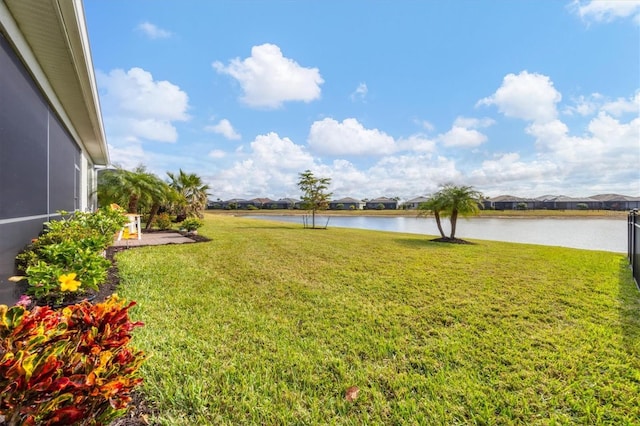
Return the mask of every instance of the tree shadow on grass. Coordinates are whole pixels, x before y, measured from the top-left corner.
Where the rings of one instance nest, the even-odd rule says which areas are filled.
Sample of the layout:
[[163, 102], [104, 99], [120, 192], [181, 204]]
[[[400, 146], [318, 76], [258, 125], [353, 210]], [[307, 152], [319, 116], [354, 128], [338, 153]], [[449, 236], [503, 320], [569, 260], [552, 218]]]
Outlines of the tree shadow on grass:
[[431, 238], [419, 239], [403, 238], [395, 239], [395, 241], [401, 245], [414, 248], [432, 248], [451, 249], [455, 245], [462, 244], [473, 245], [477, 244], [463, 240], [455, 239], [455, 241], [448, 240], [444, 240], [441, 238]]

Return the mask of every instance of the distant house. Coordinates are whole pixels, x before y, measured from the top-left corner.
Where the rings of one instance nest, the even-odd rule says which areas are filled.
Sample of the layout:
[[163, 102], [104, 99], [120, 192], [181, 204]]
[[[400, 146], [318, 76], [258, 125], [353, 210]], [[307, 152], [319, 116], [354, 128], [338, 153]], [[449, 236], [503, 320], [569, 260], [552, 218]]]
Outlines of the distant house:
[[0, 4], [0, 235], [0, 303], [11, 304], [17, 300], [16, 286], [6, 281], [14, 272], [14, 260], [18, 252], [43, 230], [43, 222], [58, 218], [57, 211], [63, 210], [68, 212], [92, 210], [98, 206], [95, 194], [98, 170], [109, 164], [109, 156], [104, 131], [82, 2], [78, 0], [2, 0]]
[[538, 199], [540, 201], [537, 204], [539, 208], [551, 210], [578, 210], [582, 208], [593, 210], [601, 209], [602, 203], [596, 199], [590, 198], [578, 198], [559, 195], [561, 196], [555, 196], [550, 198]]
[[601, 208], [607, 210], [625, 210], [640, 209], [640, 197], [633, 197], [616, 194], [598, 194], [600, 195], [595, 195], [589, 198], [602, 202]]
[[406, 209], [416, 209], [418, 208], [420, 204], [427, 202], [429, 198], [424, 196], [421, 196], [414, 198], [407, 201], [402, 206]]
[[255, 198], [251, 200], [248, 202], [259, 209], [267, 209], [276, 208], [276, 201], [269, 198]]
[[380, 197], [375, 199], [367, 201], [365, 205], [365, 209], [372, 210], [378, 209], [391, 210], [396, 210], [398, 206], [398, 202], [396, 200], [384, 197]]
[[292, 198], [283, 198], [278, 200], [274, 203], [277, 206], [274, 208], [281, 209], [290, 209], [299, 208], [300, 201]]
[[224, 208], [224, 202], [221, 200], [219, 199], [215, 201], [211, 200], [208, 200], [207, 203], [207, 209], [220, 209]]
[[350, 197], [347, 197], [336, 200], [332, 200], [329, 204], [329, 209], [334, 210], [358, 210], [362, 209], [364, 204], [362, 201]]
[[502, 195], [498, 196], [483, 200], [483, 206], [485, 209], [504, 210], [514, 210], [518, 209], [523, 210], [533, 209], [536, 208], [536, 200], [534, 199], [525, 198], [517, 197], [509, 195]]
[[226, 209], [233, 209], [231, 210], [240, 209], [246, 209], [248, 204], [250, 203], [248, 200], [244, 199], [237, 198], [233, 198], [225, 201], [223, 201], [223, 208]]

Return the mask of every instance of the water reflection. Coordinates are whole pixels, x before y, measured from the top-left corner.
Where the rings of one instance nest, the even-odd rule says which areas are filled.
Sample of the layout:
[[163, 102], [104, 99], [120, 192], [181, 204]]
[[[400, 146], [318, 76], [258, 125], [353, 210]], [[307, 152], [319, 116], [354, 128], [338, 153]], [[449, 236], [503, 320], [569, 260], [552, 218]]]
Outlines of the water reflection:
[[[536, 244], [626, 253], [627, 247], [627, 222], [623, 219], [584, 218], [574, 219], [540, 218], [479, 218], [465, 219], [458, 219], [456, 236], [462, 238]], [[316, 223], [324, 226], [328, 219], [328, 226], [432, 235], [439, 235], [434, 218], [396, 217], [378, 217], [356, 216], [352, 217], [332, 216], [316, 216]], [[298, 223], [302, 224], [302, 216], [268, 216], [252, 215], [247, 217], [270, 220]], [[449, 232], [449, 221], [444, 219], [443, 224], [445, 232]]]

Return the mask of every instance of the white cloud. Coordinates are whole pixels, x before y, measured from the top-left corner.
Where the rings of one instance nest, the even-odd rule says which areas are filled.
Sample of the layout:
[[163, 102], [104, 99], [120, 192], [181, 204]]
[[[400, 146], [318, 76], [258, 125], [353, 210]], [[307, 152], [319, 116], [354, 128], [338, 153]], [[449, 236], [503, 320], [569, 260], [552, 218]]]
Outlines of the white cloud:
[[640, 156], [638, 149], [638, 142], [640, 138], [640, 118], [636, 118], [627, 123], [622, 123], [605, 112], [601, 112], [589, 122], [587, 134], [581, 137], [571, 136], [566, 125], [558, 121], [542, 124], [533, 124], [527, 128], [528, 132], [536, 137], [536, 146], [539, 152], [539, 158], [555, 163], [569, 179], [581, 179], [580, 185], [585, 186], [591, 181], [595, 181], [619, 174], [635, 174], [637, 180], [637, 166]]
[[219, 73], [229, 75], [238, 81], [244, 93], [240, 100], [252, 107], [265, 108], [280, 108], [285, 101], [297, 101], [310, 102], [320, 98], [321, 92], [320, 85], [324, 82], [317, 68], [306, 68], [301, 66], [294, 60], [284, 57], [279, 46], [271, 44], [264, 44], [252, 48], [250, 57], [243, 60], [239, 58], [231, 59], [229, 66], [224, 66], [219, 60], [213, 63], [214, 69]]
[[487, 141], [487, 136], [474, 129], [470, 129], [454, 125], [448, 132], [439, 136], [438, 139], [447, 147], [463, 147], [467, 148], [476, 147]]
[[[160, 142], [175, 142], [178, 138], [177, 129], [173, 126], [173, 121], [185, 121], [190, 118], [187, 114], [188, 104], [188, 96], [177, 86], [165, 81], [154, 81], [151, 73], [139, 68], [133, 68], [126, 72], [120, 69], [113, 70], [108, 74], [97, 72], [97, 78], [101, 92], [101, 97], [103, 108], [103, 114], [110, 138], [114, 137], [118, 140], [136, 140], [141, 139]], [[112, 157], [118, 159], [118, 150]]]
[[122, 118], [122, 123], [126, 125], [132, 134], [143, 139], [161, 142], [175, 142], [178, 138], [178, 134], [176, 128], [168, 121], [151, 118], [143, 119], [132, 119]]
[[220, 159], [226, 157], [226, 152], [222, 150], [217, 149], [210, 151], [208, 154], [209, 157], [216, 159]]
[[489, 127], [496, 123], [494, 119], [488, 118], [480, 118], [482, 119], [475, 118], [461, 117], [457, 117], [454, 122], [454, 126], [458, 127], [473, 128], [471, 129], [485, 128]]
[[495, 105], [501, 113], [509, 117], [513, 117], [536, 122], [546, 122], [555, 119], [557, 115], [556, 105], [562, 98], [561, 94], [555, 89], [549, 77], [539, 74], [522, 71], [519, 75], [509, 74], [504, 77], [501, 87], [491, 96], [480, 100], [476, 105]]
[[636, 115], [640, 115], [640, 91], [637, 91], [634, 97], [628, 99], [620, 98], [614, 101], [608, 102], [603, 105], [602, 110], [607, 112], [615, 116], [619, 116], [625, 113], [635, 113]]
[[241, 138], [240, 134], [236, 132], [229, 120], [225, 119], [221, 119], [217, 124], [208, 126], [205, 127], [205, 130], [211, 132], [223, 135], [226, 138], [230, 140], [237, 140]]
[[354, 102], [359, 100], [364, 101], [368, 93], [368, 88], [366, 84], [367, 83], [360, 83], [354, 92], [351, 93], [350, 98]]
[[487, 136], [475, 129], [490, 127], [495, 123], [494, 119], [487, 118], [481, 118], [457, 117], [453, 124], [452, 128], [446, 133], [439, 135], [437, 139], [447, 147], [457, 147], [472, 148], [480, 145], [487, 141]]
[[425, 136], [421, 134], [416, 134], [410, 136], [406, 138], [402, 138], [398, 139], [397, 143], [397, 147], [398, 151], [410, 151], [427, 153], [430, 152], [435, 152], [436, 148], [436, 141]]
[[189, 119], [187, 112], [188, 106], [188, 95], [177, 86], [167, 81], [154, 81], [152, 74], [140, 68], [132, 68], [126, 72], [121, 69], [114, 69], [107, 74], [97, 71], [97, 78], [101, 92], [101, 98], [105, 111], [105, 115], [114, 115], [138, 119], [152, 119], [165, 122], [178, 121], [185, 121]]
[[116, 139], [110, 141], [109, 148], [111, 163], [117, 165], [126, 169], [131, 170], [141, 164], [145, 164], [145, 159], [148, 159], [139, 141], [128, 139], [130, 140], [114, 140]]
[[469, 176], [477, 187], [491, 188], [500, 187], [504, 184], [511, 185], [516, 181], [520, 185], [529, 186], [529, 182], [547, 181], [556, 178], [562, 174], [562, 170], [554, 163], [550, 161], [533, 161], [527, 162], [521, 161], [519, 153], [507, 153], [497, 155], [492, 159], [483, 161], [480, 168], [470, 172]]
[[[313, 169], [315, 166], [313, 157], [301, 146], [293, 143], [290, 139], [272, 132], [265, 135], [258, 135], [250, 145], [250, 151], [243, 160], [238, 161], [229, 168], [210, 178], [212, 185], [221, 196], [228, 198], [242, 197], [249, 198], [270, 196], [277, 197], [290, 196], [297, 193], [296, 185], [298, 173], [307, 169]], [[283, 191], [277, 194], [278, 190]]]
[[435, 126], [430, 122], [426, 120], [422, 120], [415, 118], [414, 117], [413, 122], [414, 123], [419, 126], [424, 130], [428, 132], [435, 130]]
[[314, 122], [311, 126], [308, 138], [308, 146], [315, 152], [334, 156], [341, 155], [353, 156], [354, 155], [380, 155], [392, 153], [395, 149], [395, 143], [393, 138], [385, 133], [377, 129], [367, 129], [354, 118], [348, 118], [342, 121], [341, 123], [331, 118], [326, 118], [322, 120]]
[[144, 34], [151, 39], [159, 39], [168, 38], [172, 36], [171, 32], [163, 29], [149, 22], [143, 22], [136, 27], [136, 29]]
[[569, 7], [584, 21], [588, 23], [593, 22], [611, 22], [617, 19], [627, 18], [631, 17], [637, 24], [640, 23], [640, 0], [573, 0]]
[[370, 181], [368, 185], [362, 186], [359, 190], [363, 197], [373, 198], [379, 196], [398, 196], [404, 199], [427, 193], [435, 192], [441, 184], [448, 182], [461, 182], [463, 178], [462, 174], [457, 168], [454, 160], [441, 156], [433, 156], [429, 154], [423, 155], [405, 155], [385, 157], [367, 171]]
[[603, 97], [600, 93], [595, 93], [589, 96], [584, 96], [582, 95], [573, 100], [574, 105], [566, 107], [563, 111], [563, 113], [571, 116], [576, 114], [581, 116], [585, 116], [592, 115], [597, 111], [602, 101]]
[[141, 163], [149, 164], [150, 157], [145, 154], [142, 144], [143, 141], [174, 143], [178, 140], [178, 132], [173, 123], [177, 121], [185, 121], [189, 119], [187, 112], [188, 106], [188, 95], [177, 86], [167, 81], [154, 81], [152, 74], [140, 68], [133, 68], [126, 72], [117, 68], [107, 74], [97, 71], [97, 78], [101, 99], [104, 123], [110, 145], [110, 156], [113, 163], [121, 164], [124, 168], [131, 168]]

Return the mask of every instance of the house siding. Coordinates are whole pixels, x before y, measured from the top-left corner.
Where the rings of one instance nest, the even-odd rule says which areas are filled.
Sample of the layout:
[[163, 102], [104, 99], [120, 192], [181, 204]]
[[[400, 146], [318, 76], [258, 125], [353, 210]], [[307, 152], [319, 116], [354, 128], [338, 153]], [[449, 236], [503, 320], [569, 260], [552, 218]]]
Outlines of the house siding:
[[58, 210], [74, 211], [81, 208], [81, 150], [58, 118], [6, 38], [0, 32], [0, 234], [2, 238], [0, 244], [0, 304], [13, 304], [17, 299], [17, 287], [7, 283], [7, 278], [15, 273], [15, 257], [42, 229], [43, 223], [55, 217]]

